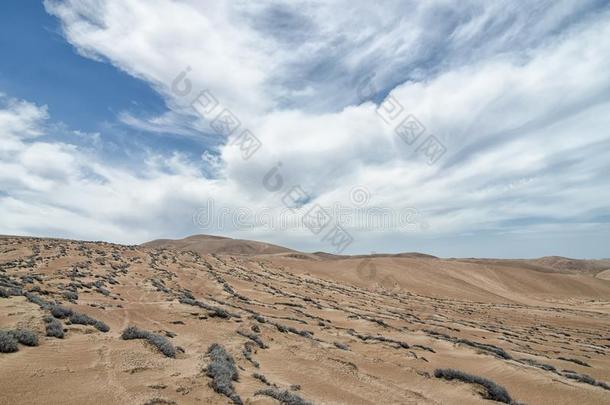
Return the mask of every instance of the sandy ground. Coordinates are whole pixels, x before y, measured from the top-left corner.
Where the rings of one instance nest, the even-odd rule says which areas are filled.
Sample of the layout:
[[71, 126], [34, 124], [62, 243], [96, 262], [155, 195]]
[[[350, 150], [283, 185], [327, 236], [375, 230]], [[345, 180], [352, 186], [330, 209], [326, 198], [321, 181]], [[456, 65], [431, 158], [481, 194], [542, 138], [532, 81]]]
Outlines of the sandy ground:
[[[232, 384], [237, 397], [246, 404], [278, 404], [278, 400], [257, 392], [269, 388], [290, 393], [314, 404], [464, 404], [491, 403], [481, 385], [434, 377], [434, 370], [451, 368], [489, 379], [505, 388], [516, 404], [610, 404], [610, 351], [610, 279], [602, 270], [575, 271], [541, 266], [537, 263], [484, 260], [443, 260], [425, 256], [333, 257], [288, 253], [239, 255], [196, 252], [172, 249], [59, 240], [0, 237], [0, 288], [11, 296], [0, 299], [0, 330], [27, 328], [37, 331], [40, 345], [32, 347], [21, 345], [16, 353], [0, 353], [0, 404], [148, 404], [233, 403], [228, 397], [214, 391], [206, 368], [212, 361], [206, 350], [214, 343], [222, 345], [234, 360], [239, 376]], [[110, 327], [108, 333], [61, 318], [65, 333], [63, 339], [45, 336], [45, 321], [55, 303], [101, 321]], [[130, 324], [163, 336], [178, 350], [175, 358], [167, 357], [145, 340], [122, 340], [121, 333]], [[253, 374], [265, 376], [266, 384]]]

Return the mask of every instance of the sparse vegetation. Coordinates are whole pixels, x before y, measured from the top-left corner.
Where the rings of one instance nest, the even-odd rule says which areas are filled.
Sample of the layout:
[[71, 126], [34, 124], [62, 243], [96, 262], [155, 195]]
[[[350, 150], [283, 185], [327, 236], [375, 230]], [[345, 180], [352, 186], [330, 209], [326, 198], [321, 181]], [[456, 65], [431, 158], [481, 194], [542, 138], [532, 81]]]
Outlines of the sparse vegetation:
[[93, 318], [85, 314], [80, 313], [76, 312], [71, 309], [57, 305], [51, 308], [51, 314], [56, 318], [62, 319], [67, 318], [69, 319], [70, 323], [75, 324], [88, 325], [93, 326], [100, 331], [105, 333], [110, 330], [109, 326], [103, 322]]
[[584, 383], [591, 385], [600, 387], [607, 390], [610, 390], [610, 385], [607, 383], [601, 381], [597, 381], [592, 377], [586, 374], [576, 373], [578, 372], [565, 370], [564, 371], [563, 375], [568, 378]]
[[10, 331], [10, 332], [17, 341], [22, 344], [28, 346], [38, 346], [39, 343], [37, 334], [33, 331], [28, 329], [18, 329]]
[[314, 404], [303, 399], [297, 395], [286, 390], [282, 391], [277, 389], [271, 388], [256, 391], [255, 395], [263, 395], [268, 396], [277, 400], [283, 405], [312, 405]]
[[101, 294], [105, 296], [109, 296], [110, 295], [110, 291], [102, 287], [97, 287], [95, 290]]
[[556, 372], [557, 370], [555, 367], [549, 364], [541, 363], [536, 361], [532, 359], [520, 359], [519, 361], [530, 365], [536, 367], [540, 368], [547, 371]]
[[496, 401], [508, 404], [515, 404], [505, 388], [488, 379], [466, 373], [462, 371], [453, 369], [436, 369], [433, 375], [437, 378], [442, 378], [450, 381], [454, 379], [468, 383], [477, 384], [485, 388], [486, 392], [485, 398]]
[[74, 301], [78, 300], [78, 295], [76, 292], [72, 291], [65, 291], [63, 294], [64, 298], [70, 301]]
[[285, 325], [278, 323], [270, 322], [268, 322], [273, 324], [278, 330], [279, 331], [283, 333], [287, 333], [289, 332], [307, 338], [311, 338], [313, 335], [313, 333], [309, 331], [303, 330], [299, 330], [291, 326]]
[[592, 367], [587, 363], [578, 359], [572, 358], [558, 357], [559, 361], [560, 360], [571, 362], [585, 367]]
[[259, 363], [255, 360], [253, 359], [252, 354], [252, 347], [254, 346], [254, 342], [249, 341], [244, 344], [244, 348], [242, 352], [242, 353], [246, 359], [252, 363], [256, 368], [260, 367]]
[[74, 313], [71, 309], [57, 305], [51, 308], [51, 314], [56, 318], [63, 319], [68, 317], [72, 315]]
[[241, 315], [229, 312], [222, 308], [210, 305], [200, 301], [194, 299], [191, 293], [184, 290], [179, 298], [179, 302], [187, 305], [196, 306], [208, 310], [208, 315], [211, 317], [216, 317], [220, 318], [227, 319], [234, 317], [237, 318], [241, 318]]
[[72, 313], [69, 318], [70, 323], [75, 324], [89, 325], [93, 326], [98, 330], [105, 333], [109, 331], [110, 329], [108, 325], [101, 321], [90, 317], [88, 315], [79, 313]]
[[260, 348], [265, 349], [269, 347], [261, 340], [260, 336], [259, 336], [253, 333], [244, 332], [244, 331], [239, 330], [236, 332], [240, 335], [248, 338], [257, 344]]
[[144, 330], [140, 329], [135, 326], [128, 326], [122, 333], [121, 337], [123, 340], [142, 339], [147, 341], [154, 346], [162, 353], [167, 357], [174, 358], [176, 357], [176, 349], [166, 337]]
[[177, 404], [175, 401], [156, 397], [158, 398], [155, 398], [151, 399], [144, 403], [144, 405], [175, 405]]
[[272, 385], [263, 374], [258, 373], [254, 373], [253, 372], [252, 377], [257, 379], [264, 383], [266, 385]]
[[216, 307], [208, 311], [208, 315], [213, 318], [216, 317], [224, 319], [228, 319], [232, 316], [229, 312], [224, 309]]
[[44, 309], [46, 309], [50, 308], [52, 304], [48, 302], [33, 293], [27, 292], [23, 294], [28, 300], [29, 301], [35, 304]]
[[243, 403], [241, 399], [237, 394], [234, 389], [232, 382], [238, 380], [238, 372], [233, 358], [221, 345], [214, 343], [208, 349], [207, 353], [211, 360], [205, 371], [207, 376], [211, 378], [210, 386], [217, 392], [226, 396], [232, 400], [234, 404], [242, 405]]
[[504, 359], [509, 360], [513, 357], [503, 349], [499, 347], [494, 345], [477, 342], [466, 339], [462, 339], [450, 336], [446, 334], [438, 332], [432, 330], [424, 329], [429, 335], [434, 337], [440, 339], [446, 340], [455, 343], [459, 343], [490, 353], [495, 356]]
[[335, 347], [336, 347], [342, 350], [349, 350], [349, 346], [345, 344], [338, 342], [333, 342]]
[[512, 356], [503, 349], [499, 347], [493, 345], [476, 342], [465, 339], [458, 339], [454, 342], [460, 343], [491, 353], [500, 358], [508, 360], [512, 359]]
[[18, 342], [14, 335], [9, 331], [0, 330], [0, 353], [10, 353], [18, 351]]
[[266, 319], [262, 316], [258, 314], [254, 314], [256, 315], [253, 315], [253, 319], [260, 323], [265, 323], [266, 321]]
[[46, 335], [50, 337], [63, 338], [64, 336], [63, 326], [61, 322], [50, 316], [44, 318], [46, 326]]

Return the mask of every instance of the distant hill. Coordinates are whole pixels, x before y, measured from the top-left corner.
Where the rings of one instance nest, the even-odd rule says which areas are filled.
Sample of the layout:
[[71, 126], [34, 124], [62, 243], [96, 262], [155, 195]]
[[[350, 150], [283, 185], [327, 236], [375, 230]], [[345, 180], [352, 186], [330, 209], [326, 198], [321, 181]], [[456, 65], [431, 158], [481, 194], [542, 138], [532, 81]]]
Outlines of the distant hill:
[[259, 255], [289, 253], [299, 253], [294, 250], [284, 247], [268, 243], [255, 241], [238, 239], [209, 235], [195, 235], [176, 240], [168, 239], [161, 239], [155, 240], [142, 244], [142, 246], [153, 248], [158, 248], [173, 249], [183, 251], [193, 251], [200, 254], [219, 254], [242, 255]]
[[610, 269], [610, 259], [600, 259], [596, 260], [584, 259], [575, 259], [558, 256], [548, 256], [535, 259], [478, 259], [474, 258], [462, 259], [457, 258], [452, 260], [463, 262], [486, 264], [497, 266], [516, 267], [550, 273], [582, 274], [594, 276]]
[[[587, 264], [564, 258], [544, 258], [532, 260], [444, 259], [415, 253], [342, 256], [323, 253], [303, 253], [265, 243], [201, 235], [179, 240], [157, 240], [141, 246], [42, 238], [0, 237], [0, 404], [62, 404], [95, 405], [101, 403], [166, 404], [280, 404], [490, 404], [487, 387], [512, 394], [509, 404], [608, 404], [610, 373], [609, 339], [610, 321], [610, 270], [605, 270], [593, 277], [586, 270], [602, 261]], [[192, 253], [188, 250], [221, 253], [217, 255]]]
[[146, 247], [172, 249], [184, 251], [192, 251], [202, 254], [219, 254], [249, 256], [258, 255], [273, 255], [302, 260], [331, 261], [349, 259], [376, 258], [374, 259], [388, 258], [419, 259], [423, 260], [432, 259], [473, 263], [513, 268], [514, 267], [548, 273], [560, 273], [583, 274], [594, 276], [600, 274], [600, 278], [607, 278], [610, 271], [610, 259], [591, 260], [583, 259], [575, 259], [559, 256], [547, 256], [535, 259], [454, 258], [450, 259], [441, 259], [435, 256], [417, 252], [389, 253], [375, 253], [368, 255], [338, 255], [320, 251], [312, 253], [301, 252], [281, 246], [259, 241], [247, 240], [210, 235], [194, 235], [181, 239], [160, 239], [141, 244]]
[[558, 256], [548, 256], [533, 260], [529, 262], [557, 270], [574, 272], [597, 273], [605, 270], [610, 269], [610, 259], [594, 260], [586, 260], [574, 259]]

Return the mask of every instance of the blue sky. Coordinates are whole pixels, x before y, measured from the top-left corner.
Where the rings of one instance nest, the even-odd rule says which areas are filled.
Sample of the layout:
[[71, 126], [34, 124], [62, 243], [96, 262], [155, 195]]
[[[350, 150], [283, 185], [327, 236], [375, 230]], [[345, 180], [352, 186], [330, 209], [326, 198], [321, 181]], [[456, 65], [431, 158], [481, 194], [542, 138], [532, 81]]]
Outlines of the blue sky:
[[112, 159], [125, 148], [134, 154], [145, 143], [146, 147], [161, 151], [171, 148], [186, 153], [207, 147], [203, 140], [178, 138], [171, 133], [162, 133], [156, 138], [151, 138], [144, 131], [123, 125], [116, 117], [122, 112], [128, 111], [135, 114], [158, 115], [167, 110], [164, 99], [147, 83], [115, 67], [101, 56], [95, 59], [83, 57], [63, 36], [60, 22], [46, 11], [43, 3], [35, 1], [9, 1], [0, 3], [0, 46], [6, 56], [0, 59], [0, 89], [10, 97], [26, 100], [33, 100], [48, 107], [55, 123], [62, 124], [67, 128], [89, 133], [99, 133], [107, 143], [119, 145], [104, 155], [105, 159]]
[[[64, 237], [138, 243], [151, 239], [205, 233], [264, 240], [300, 249], [334, 251], [328, 232], [339, 224], [351, 240], [344, 253], [419, 251], [445, 256], [534, 257], [553, 254], [577, 257], [609, 257], [610, 223], [610, 135], [607, 131], [610, 117], [610, 5], [609, 1], [467, 2], [428, 1], [344, 2], [305, 2], [298, 7], [288, 1], [228, 2], [102, 0], [5, 2], [0, 5], [0, 233]], [[302, 224], [304, 217], [319, 207], [332, 214], [327, 228], [318, 234]], [[262, 146], [251, 155], [244, 154], [242, 133], [247, 129]], [[224, 133], [218, 125], [226, 110], [240, 122], [232, 134]], [[191, 107], [204, 93], [218, 105], [204, 113]], [[381, 211], [389, 217], [383, 226], [367, 226], [361, 220]], [[296, 208], [285, 204], [295, 189], [305, 193]], [[349, 214], [342, 219], [330, 208], [340, 206]], [[290, 225], [277, 225], [285, 215], [292, 215]], [[269, 186], [280, 177], [282, 186]]]
[[4, 92], [16, 98], [34, 100], [38, 103], [48, 105], [52, 112], [54, 120], [63, 122], [68, 126], [89, 132], [99, 131], [103, 122], [115, 122], [118, 111], [135, 108], [159, 113], [165, 109], [164, 100], [145, 82], [137, 79], [117, 69], [107, 62], [101, 62], [82, 57], [64, 38], [58, 20], [47, 13], [42, 3], [34, 1], [7, 1], [0, 4], [0, 43], [4, 56], [0, 61], [0, 85]]

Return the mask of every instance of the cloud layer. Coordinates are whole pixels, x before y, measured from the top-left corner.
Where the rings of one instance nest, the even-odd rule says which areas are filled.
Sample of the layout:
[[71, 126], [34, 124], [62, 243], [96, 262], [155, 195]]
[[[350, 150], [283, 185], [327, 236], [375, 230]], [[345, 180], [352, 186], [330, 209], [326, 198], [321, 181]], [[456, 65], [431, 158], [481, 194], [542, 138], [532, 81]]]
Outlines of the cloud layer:
[[[316, 205], [355, 207], [351, 193], [355, 186], [367, 191], [367, 205], [401, 212], [416, 208], [418, 225], [413, 229], [389, 227], [372, 231], [345, 226], [354, 239], [348, 251], [425, 250], [444, 255], [460, 255], [445, 245], [452, 240], [468, 241], [461, 255], [484, 255], [492, 250], [482, 240], [496, 238], [499, 243], [526, 237], [534, 241], [530, 249], [519, 248], [505, 255], [559, 254], [569, 244], [610, 237], [609, 179], [610, 110], [610, 10], [600, 2], [543, 2], [521, 3], [468, 1], [458, 7], [450, 2], [386, 2], [384, 8], [370, 2], [294, 3], [286, 2], [181, 2], [157, 0], [147, 2], [101, 0], [93, 1], [46, 1], [45, 8], [61, 22], [65, 37], [84, 57], [99, 59], [150, 83], [165, 99], [169, 110], [159, 117], [139, 117], [126, 110], [116, 119], [135, 129], [191, 137], [214, 137], [217, 147], [201, 152], [202, 160], [192, 160], [168, 146], [165, 154], [148, 153], [142, 163], [119, 165], [106, 162], [94, 148], [73, 142], [48, 140], [55, 130], [51, 111], [30, 101], [16, 101], [5, 96], [0, 114], [0, 205], [3, 233], [51, 234], [60, 236], [137, 243], [156, 237], [176, 237], [198, 232], [261, 238], [306, 249], [333, 250], [325, 240], [302, 227], [281, 230], [255, 226], [245, 230], [226, 223], [224, 229], [201, 229], [192, 216], [212, 198], [218, 207], [234, 213], [244, 207], [276, 217], [285, 209], [281, 198], [296, 185], [309, 195], [297, 216]], [[214, 133], [213, 116], [201, 117], [190, 105], [203, 89], [220, 103], [215, 112], [228, 108], [242, 123], [230, 138]], [[396, 126], [409, 114], [423, 124], [426, 132], [410, 145], [398, 136]], [[246, 127], [263, 145], [247, 160], [234, 140]], [[434, 164], [428, 164], [422, 146], [430, 134], [447, 150]], [[575, 256], [604, 256], [603, 248], [593, 243], [568, 250]], [[188, 68], [189, 91], [171, 91], [177, 75]], [[270, 187], [265, 178], [275, 166], [283, 187]], [[404, 111], [395, 119], [383, 110], [393, 106]], [[556, 250], [551, 246], [561, 234]]]

